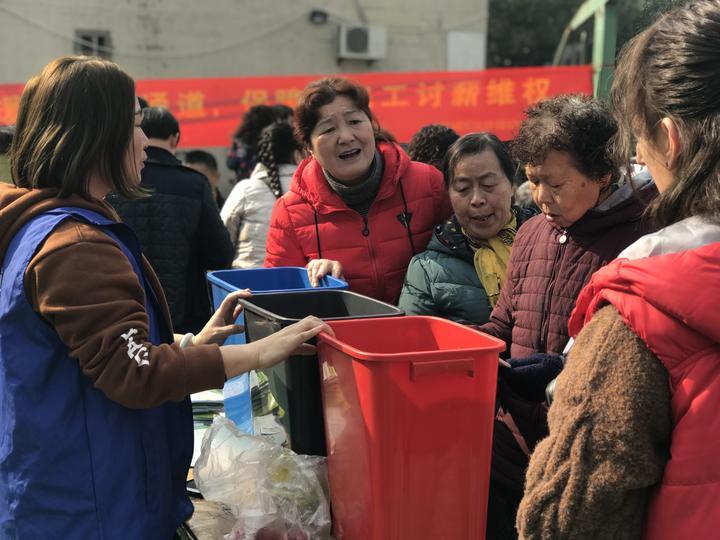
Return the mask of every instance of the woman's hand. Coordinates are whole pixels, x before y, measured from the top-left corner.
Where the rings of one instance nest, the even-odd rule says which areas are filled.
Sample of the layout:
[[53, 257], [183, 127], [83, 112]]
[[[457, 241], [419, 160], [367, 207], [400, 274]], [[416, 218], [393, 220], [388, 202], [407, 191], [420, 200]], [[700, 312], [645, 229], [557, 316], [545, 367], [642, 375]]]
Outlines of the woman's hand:
[[343, 269], [341, 263], [338, 261], [326, 259], [313, 259], [306, 266], [310, 283], [313, 287], [317, 287], [320, 281], [328, 274], [331, 274], [334, 278], [343, 279]]
[[258, 349], [257, 365], [256, 369], [263, 369], [271, 367], [293, 355], [311, 355], [315, 353], [316, 347], [306, 342], [322, 331], [334, 336], [332, 329], [323, 321], [313, 316], [308, 316], [300, 321], [254, 343]]
[[252, 370], [269, 368], [293, 355], [310, 355], [315, 353], [315, 346], [305, 343], [322, 331], [334, 336], [332, 329], [324, 322], [312, 315], [302, 320], [258, 341], [243, 345], [234, 345], [224, 346], [220, 348], [227, 378], [231, 378]]
[[219, 307], [202, 330], [195, 336], [192, 341], [193, 345], [210, 344], [215, 344], [222, 345], [229, 336], [245, 331], [243, 325], [234, 324], [242, 310], [242, 306], [237, 302], [241, 298], [248, 298], [252, 296], [249, 290], [245, 289], [228, 294]]

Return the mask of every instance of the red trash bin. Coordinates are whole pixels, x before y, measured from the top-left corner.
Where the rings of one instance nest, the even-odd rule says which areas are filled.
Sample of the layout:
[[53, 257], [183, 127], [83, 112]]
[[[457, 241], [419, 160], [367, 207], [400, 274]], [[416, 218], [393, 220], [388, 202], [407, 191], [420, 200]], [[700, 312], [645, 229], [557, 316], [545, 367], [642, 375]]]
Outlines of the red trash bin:
[[415, 317], [363, 319], [328, 322], [336, 334], [334, 338], [322, 332], [318, 339], [318, 355], [320, 360], [328, 455], [329, 476], [335, 531], [339, 539], [356, 540], [484, 539], [485, 532], [498, 359], [498, 354], [506, 348], [503, 342], [465, 326], [441, 318]]

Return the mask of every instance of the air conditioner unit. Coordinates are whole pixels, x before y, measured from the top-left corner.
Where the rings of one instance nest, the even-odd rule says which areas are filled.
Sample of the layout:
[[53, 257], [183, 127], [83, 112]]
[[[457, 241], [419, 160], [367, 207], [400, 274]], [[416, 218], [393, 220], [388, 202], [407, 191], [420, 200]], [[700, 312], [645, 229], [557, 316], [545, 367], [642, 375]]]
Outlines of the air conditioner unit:
[[386, 54], [387, 36], [386, 28], [375, 25], [364, 25], [358, 24], [348, 25], [342, 24], [339, 29], [339, 39], [338, 58], [343, 59], [370, 60], [377, 60], [385, 58]]

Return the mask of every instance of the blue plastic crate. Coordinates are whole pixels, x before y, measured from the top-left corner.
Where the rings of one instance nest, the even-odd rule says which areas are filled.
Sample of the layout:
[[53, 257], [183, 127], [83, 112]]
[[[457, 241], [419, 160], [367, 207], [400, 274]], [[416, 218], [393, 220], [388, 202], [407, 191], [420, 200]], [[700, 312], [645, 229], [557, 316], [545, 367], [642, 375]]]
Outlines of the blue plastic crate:
[[[241, 289], [250, 289], [253, 294], [262, 294], [312, 289], [305, 267], [275, 267], [273, 268], [234, 269], [207, 272], [207, 280], [210, 286], [213, 306], [216, 310], [228, 294]], [[320, 282], [317, 288], [346, 290], [349, 285], [344, 281], [327, 275]], [[239, 334], [229, 338], [224, 344], [246, 344], [245, 334]], [[245, 320], [237, 320], [242, 324]]]
[[[250, 289], [253, 294], [262, 294], [313, 289], [309, 281], [306, 267], [276, 267], [272, 268], [238, 269], [222, 270], [207, 273], [207, 280], [210, 288], [214, 309], [217, 309], [228, 294], [241, 289]], [[252, 402], [248, 374], [244, 374], [227, 381], [223, 390], [226, 416], [235, 422], [240, 429], [248, 433], [253, 433], [252, 410]], [[327, 276], [320, 281], [318, 288], [343, 290], [348, 288], [346, 281]], [[245, 333], [230, 336], [225, 342], [225, 345], [246, 343]], [[244, 314], [241, 314], [237, 323], [244, 324]]]
[[[214, 271], [207, 273], [207, 279], [211, 287], [213, 303], [216, 309], [228, 293], [243, 289], [250, 289], [253, 294], [284, 292], [299, 290], [314, 289], [310, 284], [306, 267], [276, 267], [270, 268], [236, 269]], [[329, 276], [324, 276], [317, 288], [340, 289], [347, 289], [348, 285], [345, 281]]]

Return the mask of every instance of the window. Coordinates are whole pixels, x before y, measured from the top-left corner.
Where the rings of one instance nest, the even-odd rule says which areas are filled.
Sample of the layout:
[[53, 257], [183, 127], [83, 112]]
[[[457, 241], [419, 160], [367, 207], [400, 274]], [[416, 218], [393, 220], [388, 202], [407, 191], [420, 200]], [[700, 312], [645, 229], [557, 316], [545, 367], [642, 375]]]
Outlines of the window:
[[90, 56], [96, 56], [107, 59], [111, 59], [112, 55], [112, 43], [109, 31], [101, 30], [75, 30], [75, 53]]

